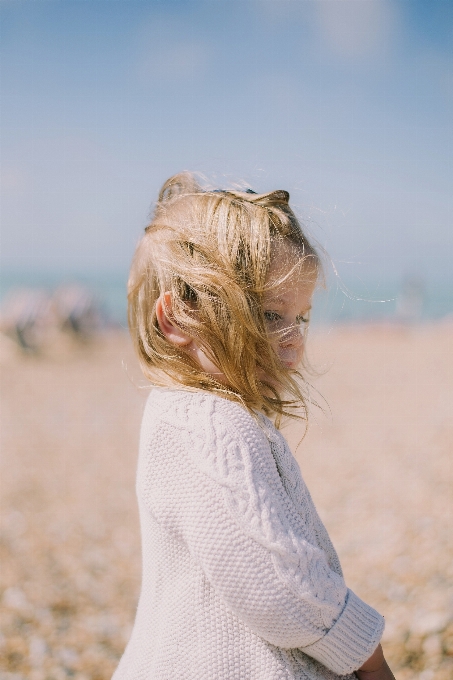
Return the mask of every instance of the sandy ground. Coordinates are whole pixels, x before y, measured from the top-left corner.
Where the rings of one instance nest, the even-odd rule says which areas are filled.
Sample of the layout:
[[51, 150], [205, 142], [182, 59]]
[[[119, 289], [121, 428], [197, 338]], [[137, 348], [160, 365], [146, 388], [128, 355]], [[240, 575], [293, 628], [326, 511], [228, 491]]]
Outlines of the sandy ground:
[[[1, 381], [1, 606], [0, 680], [108, 680], [129, 637], [140, 584], [140, 546], [134, 484], [140, 417], [146, 394], [127, 337], [117, 333], [82, 348], [62, 341], [42, 358], [20, 356], [9, 343], [0, 343]], [[407, 329], [378, 326], [336, 328], [312, 333], [309, 350], [314, 364], [323, 374], [313, 381], [332, 413], [313, 410], [312, 425], [295, 453], [321, 515], [340, 554], [348, 585], [386, 616], [385, 650], [398, 679], [445, 680], [453, 675], [452, 443], [453, 326], [437, 325]], [[292, 425], [286, 433], [294, 451], [302, 433]]]

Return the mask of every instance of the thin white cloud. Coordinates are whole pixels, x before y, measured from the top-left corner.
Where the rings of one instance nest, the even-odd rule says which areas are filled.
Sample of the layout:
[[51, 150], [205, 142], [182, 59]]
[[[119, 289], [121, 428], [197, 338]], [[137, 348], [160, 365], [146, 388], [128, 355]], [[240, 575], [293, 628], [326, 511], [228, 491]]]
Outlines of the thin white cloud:
[[314, 13], [314, 4], [321, 0], [250, 0], [258, 16], [264, 20], [273, 23], [278, 22], [299, 21], [304, 20], [311, 21]]
[[164, 18], [156, 17], [151, 19], [147, 25], [141, 29], [138, 41], [140, 46], [137, 59], [137, 73], [141, 82], [146, 85], [158, 82], [166, 82], [179, 83], [205, 74], [209, 58], [208, 46], [196, 36], [190, 34], [186, 26], [182, 25], [180, 21], [173, 18]]
[[156, 49], [151, 48], [148, 54], [142, 58], [140, 66], [140, 74], [142, 79], [148, 81], [162, 80], [179, 81], [189, 79], [204, 72], [205, 61], [205, 50], [202, 45], [192, 42], [159, 45]]
[[394, 4], [389, 0], [317, 0], [314, 4], [316, 9], [318, 29], [322, 40], [331, 50], [339, 56], [349, 58], [361, 58], [378, 54], [386, 47], [395, 29], [397, 22], [396, 9]]

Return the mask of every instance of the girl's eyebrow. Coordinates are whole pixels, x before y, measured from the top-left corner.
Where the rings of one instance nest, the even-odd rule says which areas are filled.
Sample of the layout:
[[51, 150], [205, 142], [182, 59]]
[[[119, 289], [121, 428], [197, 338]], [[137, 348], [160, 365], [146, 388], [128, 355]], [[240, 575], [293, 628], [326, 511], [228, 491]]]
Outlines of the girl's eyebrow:
[[[264, 302], [264, 306], [266, 307], [270, 307], [273, 305], [281, 305], [285, 304], [285, 300], [281, 298], [276, 297]], [[307, 306], [309, 307], [304, 308], [303, 312], [307, 311], [309, 311], [312, 309], [312, 305]]]
[[286, 301], [282, 298], [277, 296], [273, 296], [263, 302], [266, 302], [264, 303], [269, 305], [276, 304], [284, 304], [285, 302]]

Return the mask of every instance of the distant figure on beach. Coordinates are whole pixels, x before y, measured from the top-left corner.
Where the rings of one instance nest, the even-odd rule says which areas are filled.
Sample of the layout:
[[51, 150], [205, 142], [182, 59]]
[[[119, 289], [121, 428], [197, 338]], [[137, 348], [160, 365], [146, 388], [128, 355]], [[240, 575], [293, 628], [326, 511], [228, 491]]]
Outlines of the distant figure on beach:
[[170, 178], [162, 187], [152, 220], [136, 250], [128, 282], [129, 327], [143, 373], [152, 385], [142, 421], [137, 481], [143, 552], [142, 588], [130, 641], [115, 673], [114, 680], [275, 680], [279, 678], [306, 680], [362, 679], [395, 680], [379, 645], [385, 624], [382, 616], [347, 587], [337, 555], [279, 426], [285, 417], [308, 419], [308, 398], [304, 352], [313, 294], [321, 271], [320, 258], [289, 205], [289, 194], [282, 190], [259, 194], [251, 190], [202, 189], [192, 175], [184, 173]]
[[84, 286], [74, 283], [59, 286], [52, 294], [44, 289], [20, 288], [11, 290], [0, 307], [0, 331], [16, 341], [23, 351], [35, 353], [47, 348], [55, 339], [59, 332], [68, 332], [77, 340], [85, 340], [91, 338], [106, 325], [107, 320], [94, 294]]
[[58, 322], [50, 294], [46, 290], [25, 288], [20, 288], [11, 290], [3, 301], [0, 310], [0, 330], [14, 340], [22, 350], [32, 352], [38, 351], [48, 340], [50, 334]]
[[61, 329], [70, 331], [80, 338], [87, 338], [93, 335], [104, 326], [106, 320], [102, 312], [97, 299], [93, 293], [85, 287], [78, 284], [69, 284], [57, 288], [53, 296], [53, 300]]

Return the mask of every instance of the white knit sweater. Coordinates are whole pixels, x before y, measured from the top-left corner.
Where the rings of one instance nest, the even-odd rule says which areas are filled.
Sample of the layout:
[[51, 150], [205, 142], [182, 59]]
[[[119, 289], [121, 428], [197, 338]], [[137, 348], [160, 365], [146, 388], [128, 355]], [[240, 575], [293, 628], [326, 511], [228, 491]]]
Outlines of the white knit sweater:
[[350, 675], [374, 652], [384, 628], [383, 617], [346, 588], [337, 556], [285, 440], [264, 415], [259, 423], [239, 405], [210, 393], [154, 388], [149, 396], [142, 424], [137, 486], [141, 523], [143, 558], [142, 588], [132, 637], [114, 675], [113, 680], [247, 680], [332, 679]]

